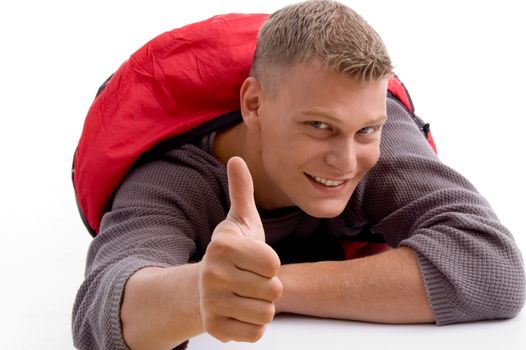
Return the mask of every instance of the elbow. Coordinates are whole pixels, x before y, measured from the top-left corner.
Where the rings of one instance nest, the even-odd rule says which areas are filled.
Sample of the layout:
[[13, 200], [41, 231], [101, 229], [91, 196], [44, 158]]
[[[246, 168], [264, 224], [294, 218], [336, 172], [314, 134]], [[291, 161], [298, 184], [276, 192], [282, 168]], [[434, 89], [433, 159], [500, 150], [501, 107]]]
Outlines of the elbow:
[[514, 266], [507, 265], [505, 270], [500, 273], [487, 274], [485, 275], [481, 273], [476, 276], [479, 278], [471, 278], [466, 280], [453, 282], [456, 286], [456, 291], [450, 294], [450, 298], [447, 306], [443, 304], [435, 310], [436, 322], [437, 325], [443, 325], [466, 322], [470, 322], [487, 320], [508, 319], [515, 317], [522, 310], [525, 303], [526, 287], [524, 269], [522, 262]]
[[100, 349], [97, 339], [94, 335], [95, 333], [92, 326], [89, 321], [88, 312], [89, 306], [86, 302], [85, 298], [83, 297], [85, 292], [87, 292], [87, 287], [85, 282], [81, 287], [76, 297], [72, 311], [71, 328], [73, 344], [76, 349]]
[[508, 254], [497, 254], [493, 264], [492, 273], [489, 273], [487, 279], [482, 279], [481, 284], [488, 300], [492, 301], [492, 305], [490, 305], [490, 311], [495, 315], [494, 319], [506, 319], [515, 317], [522, 309], [525, 303], [526, 295], [526, 282], [523, 259], [518, 247], [513, 245], [508, 251]]
[[522, 309], [524, 307], [526, 295], [526, 282], [523, 263], [521, 261], [511, 268], [511, 272], [505, 281], [498, 280], [493, 282], [498, 286], [495, 293], [498, 297], [494, 305], [494, 311], [497, 316], [496, 318], [514, 318]]
[[91, 328], [89, 324], [86, 320], [85, 314], [81, 310], [81, 303], [78, 299], [75, 303], [72, 314], [72, 322], [71, 327], [73, 344], [76, 349], [81, 349], [86, 348], [85, 345], [86, 340], [92, 338]]

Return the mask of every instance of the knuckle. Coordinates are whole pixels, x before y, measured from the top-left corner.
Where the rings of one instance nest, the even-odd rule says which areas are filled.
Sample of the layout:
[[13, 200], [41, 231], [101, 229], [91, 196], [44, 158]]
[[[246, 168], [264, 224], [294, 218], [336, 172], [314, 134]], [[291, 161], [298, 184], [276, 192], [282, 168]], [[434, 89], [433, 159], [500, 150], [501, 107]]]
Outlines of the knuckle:
[[275, 305], [272, 303], [268, 303], [268, 304], [260, 314], [261, 320], [264, 324], [266, 324], [270, 323], [274, 319], [275, 313]]
[[264, 334], [265, 330], [265, 326], [254, 326], [249, 328], [246, 333], [244, 341], [252, 343], [254, 343], [261, 339]]
[[204, 324], [206, 332], [215, 338], [224, 343], [228, 342], [232, 340], [232, 337], [226, 332], [225, 331], [221, 321], [219, 320], [209, 320]]
[[215, 285], [221, 282], [224, 278], [223, 274], [220, 268], [219, 267], [212, 264], [208, 264], [202, 271], [201, 276], [202, 281], [205, 287], [209, 287], [211, 285]]
[[232, 249], [232, 245], [231, 240], [223, 237], [218, 237], [210, 242], [207, 248], [207, 250], [206, 254], [214, 258], [228, 256]]
[[208, 333], [209, 334], [218, 340], [223, 343], [226, 343], [232, 340], [230, 336], [227, 335], [222, 332], [217, 332], [213, 330], [211, 331], [207, 331]]
[[269, 290], [269, 298], [272, 300], [277, 300], [281, 298], [283, 291], [283, 285], [281, 281], [277, 277], [273, 277], [271, 281], [270, 287]]
[[272, 248], [265, 243], [258, 246], [256, 256], [259, 263], [258, 265], [260, 273], [268, 277], [272, 277], [277, 275], [281, 267], [281, 263], [277, 254]]
[[267, 273], [272, 276], [276, 276], [278, 274], [281, 267], [281, 263], [279, 257], [275, 251], [269, 246], [268, 247], [269, 249], [267, 250], [266, 259], [265, 258], [266, 262]]
[[221, 332], [214, 333], [210, 333], [209, 331], [209, 334], [213, 336], [215, 338], [219, 340], [220, 342], [225, 343], [229, 342], [229, 341], [233, 340], [232, 337], [228, 336], [228, 335]]

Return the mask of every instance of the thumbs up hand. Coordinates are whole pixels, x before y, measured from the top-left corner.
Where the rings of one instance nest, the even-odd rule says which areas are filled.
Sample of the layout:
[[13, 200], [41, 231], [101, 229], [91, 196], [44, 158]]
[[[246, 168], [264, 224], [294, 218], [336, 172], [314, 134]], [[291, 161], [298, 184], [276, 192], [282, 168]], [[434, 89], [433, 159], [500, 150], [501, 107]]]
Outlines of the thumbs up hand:
[[229, 189], [229, 194], [231, 205], [226, 221], [239, 225], [242, 234], [248, 238], [253, 238], [259, 241], [265, 242], [265, 236], [261, 220], [255, 204], [253, 183], [251, 175], [247, 166], [243, 159], [238, 157], [232, 157], [227, 164], [227, 170]]
[[217, 226], [202, 262], [199, 283], [200, 308], [204, 329], [211, 335], [224, 342], [232, 340], [254, 342], [262, 337], [266, 324], [273, 320], [275, 313], [275, 301], [281, 297], [283, 287], [277, 276], [280, 268], [280, 260], [275, 251], [265, 243], [264, 229], [255, 204], [252, 179], [248, 167], [240, 157], [233, 157], [228, 161], [227, 168], [231, 207], [226, 219]]

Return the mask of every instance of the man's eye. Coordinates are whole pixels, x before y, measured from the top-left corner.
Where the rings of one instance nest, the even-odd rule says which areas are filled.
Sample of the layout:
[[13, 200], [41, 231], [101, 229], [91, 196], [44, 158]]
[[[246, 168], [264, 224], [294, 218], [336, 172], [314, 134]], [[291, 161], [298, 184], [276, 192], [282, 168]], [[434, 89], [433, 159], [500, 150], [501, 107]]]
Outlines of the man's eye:
[[366, 127], [361, 129], [358, 131], [362, 134], [370, 134], [374, 132], [375, 130], [375, 128], [371, 127]]
[[330, 126], [326, 123], [318, 121], [313, 121], [308, 124], [317, 129], [328, 129], [329, 127]]

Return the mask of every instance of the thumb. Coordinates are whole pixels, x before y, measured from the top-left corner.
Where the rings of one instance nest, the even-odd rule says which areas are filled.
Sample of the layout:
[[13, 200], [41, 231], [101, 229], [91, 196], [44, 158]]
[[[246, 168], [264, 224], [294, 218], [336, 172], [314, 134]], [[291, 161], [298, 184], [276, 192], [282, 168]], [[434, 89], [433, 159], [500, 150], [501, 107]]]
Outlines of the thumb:
[[239, 157], [231, 157], [227, 164], [227, 170], [229, 190], [229, 194], [231, 205], [228, 217], [241, 225], [244, 235], [263, 241], [265, 240], [264, 232], [259, 214], [257, 210], [254, 198], [254, 188], [252, 178], [249, 170], [244, 160]]

